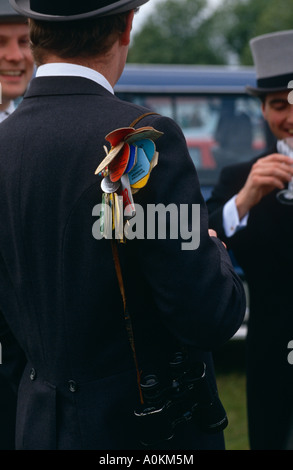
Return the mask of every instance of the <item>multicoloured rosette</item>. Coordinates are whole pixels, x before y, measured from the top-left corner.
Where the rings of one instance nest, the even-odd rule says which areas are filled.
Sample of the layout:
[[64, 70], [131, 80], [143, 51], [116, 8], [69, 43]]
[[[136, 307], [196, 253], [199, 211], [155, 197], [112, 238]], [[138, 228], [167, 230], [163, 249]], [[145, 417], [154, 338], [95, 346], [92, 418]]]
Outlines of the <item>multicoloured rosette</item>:
[[[111, 145], [110, 151], [105, 145], [106, 156], [96, 169], [95, 174], [100, 174], [103, 178], [101, 183], [101, 187], [103, 192], [100, 229], [101, 233], [104, 238], [109, 238], [112, 231], [115, 229], [115, 234], [117, 239], [117, 228], [120, 226], [118, 240], [123, 241], [123, 236], [121, 228], [126, 222], [135, 215], [135, 207], [132, 194], [133, 195], [147, 184], [151, 172], [158, 162], [158, 153], [154, 141], [158, 139], [163, 133], [151, 127], [144, 127], [137, 129], [130, 127], [115, 130], [107, 135], [106, 139]], [[109, 207], [112, 209], [109, 217]]]

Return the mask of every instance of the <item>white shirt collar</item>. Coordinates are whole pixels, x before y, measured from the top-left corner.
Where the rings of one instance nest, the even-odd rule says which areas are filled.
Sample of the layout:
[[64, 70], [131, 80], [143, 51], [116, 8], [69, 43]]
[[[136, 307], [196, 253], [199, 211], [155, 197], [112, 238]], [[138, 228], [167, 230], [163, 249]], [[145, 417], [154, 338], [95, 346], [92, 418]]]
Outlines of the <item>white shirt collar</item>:
[[86, 78], [90, 79], [94, 81], [105, 88], [113, 94], [114, 94], [114, 90], [108, 81], [103, 75], [96, 71], [88, 67], [83, 66], [75, 64], [67, 63], [50, 63], [39, 66], [36, 72], [36, 77], [53, 76], [77, 76]]
[[0, 111], [0, 122], [1, 122], [7, 118], [15, 109], [15, 105], [13, 101], [11, 101], [8, 107], [4, 110]]

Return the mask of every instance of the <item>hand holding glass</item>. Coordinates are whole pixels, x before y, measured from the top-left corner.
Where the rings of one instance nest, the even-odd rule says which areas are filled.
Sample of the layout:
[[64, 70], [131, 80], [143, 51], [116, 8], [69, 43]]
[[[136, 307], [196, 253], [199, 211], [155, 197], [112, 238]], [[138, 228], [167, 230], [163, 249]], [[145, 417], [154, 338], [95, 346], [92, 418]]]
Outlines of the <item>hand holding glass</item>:
[[[283, 204], [293, 204], [293, 176], [288, 184], [288, 188], [283, 190], [279, 191], [276, 196], [279, 201]], [[287, 138], [277, 142], [277, 149], [279, 153], [286, 155], [292, 158], [292, 166], [293, 164], [293, 137], [291, 138]]]

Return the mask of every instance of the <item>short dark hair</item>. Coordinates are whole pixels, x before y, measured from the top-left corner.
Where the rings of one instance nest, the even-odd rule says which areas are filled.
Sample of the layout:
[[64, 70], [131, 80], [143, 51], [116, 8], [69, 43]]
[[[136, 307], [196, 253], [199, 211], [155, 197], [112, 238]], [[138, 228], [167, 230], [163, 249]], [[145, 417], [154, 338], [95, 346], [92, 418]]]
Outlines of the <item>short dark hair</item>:
[[30, 35], [31, 47], [37, 67], [46, 61], [46, 55], [52, 53], [63, 59], [68, 59], [76, 57], [87, 58], [107, 53], [118, 38], [124, 32], [126, 25], [126, 19], [128, 12], [117, 15], [106, 16], [101, 18], [62, 22], [54, 22], [42, 21], [30, 19]]

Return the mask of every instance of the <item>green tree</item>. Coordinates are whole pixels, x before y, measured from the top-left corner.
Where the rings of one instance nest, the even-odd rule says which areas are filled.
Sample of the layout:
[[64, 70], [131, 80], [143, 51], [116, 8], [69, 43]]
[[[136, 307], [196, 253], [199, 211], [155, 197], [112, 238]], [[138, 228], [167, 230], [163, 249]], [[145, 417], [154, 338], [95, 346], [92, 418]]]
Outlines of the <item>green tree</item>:
[[225, 57], [215, 48], [211, 34], [212, 28], [212, 22], [207, 13], [207, 0], [166, 0], [157, 4], [153, 14], [149, 16], [147, 20], [139, 32], [134, 35], [133, 43], [129, 51], [128, 62], [146, 63], [201, 64], [225, 64]]
[[218, 27], [218, 33], [222, 38], [225, 50], [231, 55], [233, 55], [238, 63], [244, 65], [251, 65], [253, 62], [249, 44], [250, 39], [260, 35], [277, 31], [292, 29], [293, 21], [293, 17], [292, 0], [224, 0], [219, 6], [214, 14], [213, 21]]
[[214, 11], [210, 9], [208, 0], [162, 0], [156, 6], [152, 15], [149, 16], [139, 32], [134, 35], [128, 58], [128, 62], [147, 63], [224, 64], [234, 64], [249, 65], [253, 64], [249, 43], [250, 39], [259, 35], [277, 31], [292, 29], [293, 21], [293, 15], [292, 0], [222, 0]]

